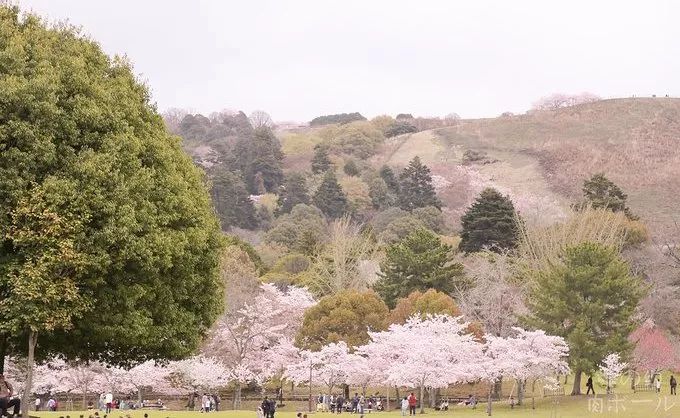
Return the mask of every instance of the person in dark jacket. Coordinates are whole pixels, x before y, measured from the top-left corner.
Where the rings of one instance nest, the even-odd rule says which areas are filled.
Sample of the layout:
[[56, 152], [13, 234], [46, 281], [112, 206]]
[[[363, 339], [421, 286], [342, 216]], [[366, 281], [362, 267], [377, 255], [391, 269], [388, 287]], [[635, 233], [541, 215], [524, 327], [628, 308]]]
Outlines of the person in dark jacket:
[[269, 416], [270, 406], [270, 402], [267, 396], [265, 396], [260, 406], [263, 414], [265, 418], [268, 418]]
[[677, 395], [676, 391], [677, 383], [677, 382], [674, 376], [672, 375], [670, 378], [670, 383], [671, 395]]
[[589, 377], [586, 384], [587, 390], [587, 391], [586, 395], [590, 394], [591, 390], [592, 392], [592, 394], [595, 395], [592, 376], [589, 376]]
[[277, 399], [273, 398], [269, 400], [269, 403], [268, 418], [274, 418], [274, 416], [276, 409], [276, 400]]

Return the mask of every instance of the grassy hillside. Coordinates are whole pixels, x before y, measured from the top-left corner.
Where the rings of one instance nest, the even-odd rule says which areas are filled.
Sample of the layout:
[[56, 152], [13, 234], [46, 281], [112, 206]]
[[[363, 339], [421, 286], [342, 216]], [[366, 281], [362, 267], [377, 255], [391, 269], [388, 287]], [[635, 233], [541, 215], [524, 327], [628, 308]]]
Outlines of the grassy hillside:
[[663, 235], [675, 219], [680, 200], [680, 99], [656, 98], [606, 100], [563, 109], [518, 116], [464, 121], [458, 127], [436, 130], [436, 135], [447, 151], [438, 158], [440, 163], [459, 163], [464, 150], [485, 151], [494, 163], [472, 166], [487, 181], [494, 182], [525, 198], [535, 198], [560, 205], [577, 199], [584, 179], [596, 172], [603, 172], [628, 193], [631, 208], [648, 224], [654, 233]]

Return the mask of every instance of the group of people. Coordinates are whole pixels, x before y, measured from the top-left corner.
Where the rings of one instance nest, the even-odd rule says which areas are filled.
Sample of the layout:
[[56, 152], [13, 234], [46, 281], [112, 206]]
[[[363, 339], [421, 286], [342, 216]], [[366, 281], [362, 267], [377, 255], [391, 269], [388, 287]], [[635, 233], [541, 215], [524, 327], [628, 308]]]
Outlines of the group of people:
[[319, 394], [317, 401], [317, 412], [325, 412], [338, 413], [346, 412], [362, 414], [366, 411], [370, 411], [374, 410], [381, 411], [384, 409], [383, 402], [381, 398], [377, 396], [372, 396], [366, 397], [357, 393], [355, 393], [353, 397], [349, 399], [345, 399], [343, 395], [333, 395]]
[[274, 418], [277, 406], [275, 398], [269, 398], [265, 396], [261, 404], [258, 408], [257, 414], [259, 418]]
[[412, 391], [408, 397], [404, 397], [401, 401], [401, 408], [402, 416], [405, 416], [407, 411], [408, 411], [409, 416], [416, 416], [416, 409], [418, 402], [417, 398]]
[[[50, 397], [45, 403], [45, 407], [47, 411], [57, 411], [58, 409], [58, 402], [54, 397]], [[42, 408], [43, 404], [43, 403], [40, 397], [38, 396], [35, 400], [34, 404], [35, 406], [35, 410], [38, 411]]]
[[[216, 394], [204, 393], [200, 398], [200, 413], [207, 413], [215, 411], [219, 411], [221, 401], [220, 396]], [[195, 406], [195, 399], [199, 397], [198, 393], [194, 393], [190, 398], [189, 404], [188, 406], [190, 410], [193, 410]]]

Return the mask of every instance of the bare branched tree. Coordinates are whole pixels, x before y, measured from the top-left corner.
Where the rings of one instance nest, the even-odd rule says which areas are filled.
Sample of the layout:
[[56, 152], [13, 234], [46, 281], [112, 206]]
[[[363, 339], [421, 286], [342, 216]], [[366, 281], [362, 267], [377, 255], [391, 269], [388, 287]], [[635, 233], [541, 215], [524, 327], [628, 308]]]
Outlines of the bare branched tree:
[[266, 112], [261, 110], [255, 110], [250, 114], [249, 119], [251, 124], [255, 129], [259, 128], [264, 127], [272, 128], [274, 124], [272, 119], [270, 115]]
[[371, 286], [377, 279], [377, 275], [381, 255], [378, 249], [378, 244], [365, 232], [361, 230], [361, 225], [354, 222], [348, 217], [343, 217], [333, 222], [330, 226], [330, 239], [314, 260], [308, 280], [306, 284], [313, 292], [324, 295], [331, 294], [348, 289], [364, 290]]

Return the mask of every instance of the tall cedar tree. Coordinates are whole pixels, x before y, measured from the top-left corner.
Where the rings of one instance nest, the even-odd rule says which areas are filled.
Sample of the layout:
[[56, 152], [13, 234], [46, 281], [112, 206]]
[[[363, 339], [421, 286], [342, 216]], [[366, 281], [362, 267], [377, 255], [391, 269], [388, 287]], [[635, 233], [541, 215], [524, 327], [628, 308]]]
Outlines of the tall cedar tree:
[[286, 179], [280, 191], [278, 199], [278, 206], [276, 210], [277, 215], [288, 213], [298, 204], [310, 204], [310, 199], [306, 185], [305, 177], [300, 173], [292, 173], [286, 177]]
[[390, 192], [398, 196], [400, 192], [400, 187], [399, 182], [392, 168], [384, 164], [380, 169], [379, 174], [386, 184]]
[[400, 207], [405, 210], [410, 211], [417, 208], [431, 206], [441, 209], [442, 204], [436, 194], [432, 181], [430, 169], [421, 162], [420, 158], [416, 156], [403, 171], [400, 175]]
[[338, 182], [333, 170], [327, 171], [321, 184], [313, 197], [313, 204], [322, 211], [328, 218], [335, 219], [340, 217], [347, 212], [349, 208], [347, 198]]
[[329, 157], [328, 148], [327, 146], [320, 144], [314, 147], [314, 153], [313, 157], [311, 161], [311, 169], [314, 174], [319, 174], [327, 172], [331, 167], [331, 162]]
[[432, 288], [450, 295], [462, 282], [463, 268], [461, 264], [453, 262], [453, 254], [452, 247], [442, 243], [439, 237], [431, 231], [421, 228], [414, 231], [398, 243], [390, 245], [386, 251], [386, 259], [381, 265], [380, 278], [374, 287], [390, 308], [394, 308], [398, 299], [408, 296], [413, 291], [425, 291]]
[[617, 352], [625, 354], [630, 347], [627, 339], [634, 327], [633, 315], [644, 292], [640, 281], [631, 275], [628, 264], [623, 260], [615, 249], [598, 244], [586, 242], [566, 249], [561, 262], [544, 271], [534, 272], [534, 283], [528, 302], [531, 314], [525, 319], [528, 325], [544, 330], [549, 334], [563, 337], [570, 346], [569, 363], [575, 374], [572, 394], [580, 394], [581, 373], [593, 373], [607, 353]]
[[603, 173], [593, 175], [590, 179], [584, 181], [582, 190], [586, 203], [590, 205], [594, 208], [602, 208], [610, 210], [614, 212], [624, 212], [627, 217], [631, 219], [637, 219], [637, 216], [633, 215], [629, 207], [626, 206], [627, 196], [620, 188], [620, 187], [607, 178]]
[[518, 239], [518, 229], [515, 209], [511, 200], [494, 189], [486, 188], [461, 218], [462, 226], [461, 241], [458, 248], [467, 253], [480, 251], [485, 248], [498, 252], [516, 247]]
[[260, 186], [258, 179], [258, 173], [267, 192], [275, 192], [283, 180], [283, 172], [281, 167], [283, 156], [280, 143], [270, 128], [266, 126], [262, 126], [249, 133], [245, 133], [239, 136], [238, 140], [235, 145], [233, 153], [233, 165], [241, 171], [250, 194], [258, 194], [258, 186]]
[[218, 267], [223, 243], [203, 174], [183, 151], [179, 139], [168, 134], [148, 91], [126, 60], [108, 57], [95, 42], [67, 25], [51, 25], [2, 1], [0, 11], [0, 150], [0, 289], [3, 293], [0, 303], [0, 337], [20, 338], [21, 346], [39, 336], [39, 353], [121, 364], [156, 359], [179, 359], [194, 353], [221, 310], [223, 297]]
[[235, 172], [229, 171], [225, 166], [219, 166], [212, 171], [212, 182], [211, 195], [216, 212], [221, 222], [222, 228], [226, 230], [233, 226], [248, 229], [253, 229], [257, 227], [257, 221], [256, 210], [239, 172]]

